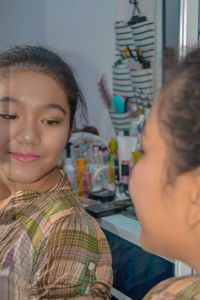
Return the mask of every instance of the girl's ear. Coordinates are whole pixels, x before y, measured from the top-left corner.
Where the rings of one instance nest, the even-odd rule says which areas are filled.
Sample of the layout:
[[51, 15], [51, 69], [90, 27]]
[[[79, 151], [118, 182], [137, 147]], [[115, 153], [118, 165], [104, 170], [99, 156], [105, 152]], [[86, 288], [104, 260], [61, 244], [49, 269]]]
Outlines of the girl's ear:
[[190, 227], [194, 227], [198, 225], [200, 225], [200, 191], [198, 191], [195, 197], [195, 199], [190, 201], [187, 213], [187, 222]]

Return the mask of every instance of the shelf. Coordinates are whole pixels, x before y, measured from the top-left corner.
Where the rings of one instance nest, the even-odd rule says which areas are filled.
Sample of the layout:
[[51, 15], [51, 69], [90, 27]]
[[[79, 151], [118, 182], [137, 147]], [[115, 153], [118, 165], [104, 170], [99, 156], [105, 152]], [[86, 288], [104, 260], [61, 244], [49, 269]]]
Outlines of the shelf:
[[117, 214], [112, 216], [104, 217], [98, 220], [98, 221], [100, 225], [103, 229], [107, 230], [120, 237], [136, 245], [140, 246], [139, 238], [140, 232], [140, 225], [138, 221], [133, 219], [131, 219], [121, 214]]

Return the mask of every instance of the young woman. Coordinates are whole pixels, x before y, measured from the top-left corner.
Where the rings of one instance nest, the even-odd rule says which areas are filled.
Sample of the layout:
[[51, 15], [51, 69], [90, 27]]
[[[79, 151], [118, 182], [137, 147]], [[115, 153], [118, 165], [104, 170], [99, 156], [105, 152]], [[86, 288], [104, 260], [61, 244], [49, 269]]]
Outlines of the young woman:
[[63, 172], [56, 167], [70, 136], [74, 122], [74, 117], [78, 103], [85, 107], [85, 103], [71, 69], [63, 60], [54, 53], [41, 47], [25, 46], [11, 48], [0, 54], [0, 170], [7, 192], [11, 193], [9, 197], [0, 201], [0, 299], [66, 299], [71, 297], [92, 295], [101, 299], [109, 299], [112, 282], [112, 271], [110, 250], [103, 233], [94, 219], [90, 217], [80, 205], [73, 193], [71, 186]]
[[[188, 264], [199, 273], [200, 271], [200, 261], [199, 257], [200, 249], [200, 49], [198, 48], [187, 55], [185, 59], [178, 68], [174, 76], [163, 89], [156, 100], [142, 134], [142, 145], [144, 154], [137, 164], [132, 175], [130, 182], [130, 189], [132, 197], [141, 226], [141, 244], [147, 251], [180, 260]], [[161, 283], [146, 295], [145, 300], [154, 299], [179, 299], [183, 300], [194, 299], [200, 299], [200, 276], [192, 276], [194, 277], [176, 278], [171, 278]]]

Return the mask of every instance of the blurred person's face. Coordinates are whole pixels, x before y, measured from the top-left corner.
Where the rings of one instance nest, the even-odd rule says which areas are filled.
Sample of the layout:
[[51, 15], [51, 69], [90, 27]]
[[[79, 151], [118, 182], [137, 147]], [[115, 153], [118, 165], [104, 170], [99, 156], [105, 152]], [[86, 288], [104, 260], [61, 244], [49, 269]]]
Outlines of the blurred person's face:
[[160, 131], [157, 113], [157, 107], [154, 105], [143, 131], [142, 142], [144, 153], [142, 157], [136, 165], [133, 171], [130, 182], [130, 190], [132, 198], [141, 227], [140, 241], [142, 246], [149, 252], [156, 253], [167, 256], [186, 260], [185, 256], [191, 249], [190, 237], [192, 237], [189, 227], [186, 220], [190, 201], [192, 194], [192, 188], [194, 185], [190, 173], [177, 176], [172, 184], [168, 183], [170, 176], [175, 174], [166, 173], [170, 163], [170, 155], [172, 155], [170, 147], [163, 138], [164, 130]]
[[10, 183], [21, 186], [28, 183], [30, 188], [32, 183], [37, 183], [42, 179], [49, 176], [55, 169], [56, 164], [60, 159], [69, 137], [70, 133], [70, 129], [69, 125], [70, 119], [70, 111], [66, 95], [56, 80], [49, 76], [41, 73], [29, 70], [12, 70], [8, 73], [0, 76], [0, 169]]

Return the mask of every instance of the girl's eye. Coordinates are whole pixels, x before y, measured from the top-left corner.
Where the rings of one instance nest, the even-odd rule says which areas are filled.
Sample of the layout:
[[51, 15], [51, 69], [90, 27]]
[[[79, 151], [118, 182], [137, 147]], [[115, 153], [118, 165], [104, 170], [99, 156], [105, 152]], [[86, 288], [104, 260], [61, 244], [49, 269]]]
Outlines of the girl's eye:
[[55, 120], [42, 120], [43, 123], [49, 125], [55, 125], [59, 123], [59, 121]]
[[7, 120], [14, 120], [18, 118], [18, 116], [17, 115], [5, 114], [0, 114], [0, 117]]

